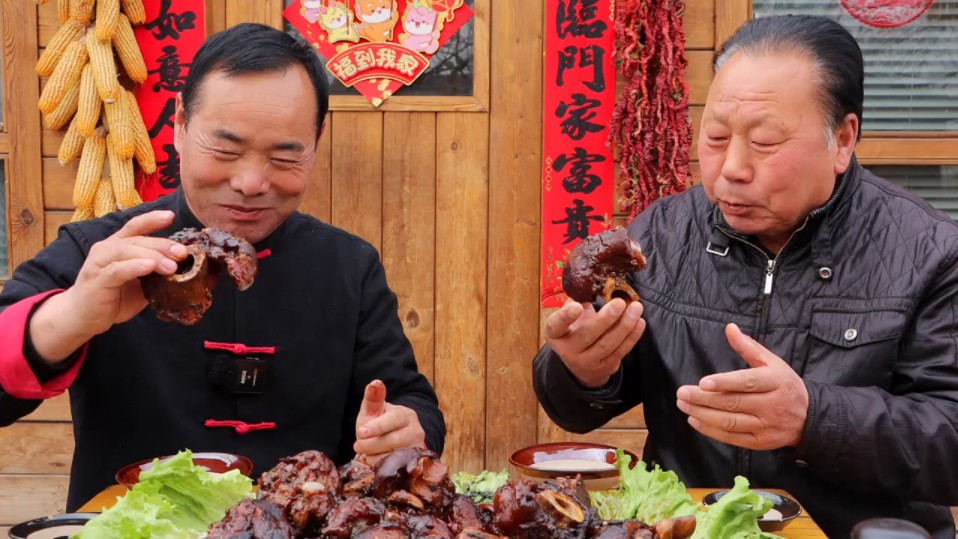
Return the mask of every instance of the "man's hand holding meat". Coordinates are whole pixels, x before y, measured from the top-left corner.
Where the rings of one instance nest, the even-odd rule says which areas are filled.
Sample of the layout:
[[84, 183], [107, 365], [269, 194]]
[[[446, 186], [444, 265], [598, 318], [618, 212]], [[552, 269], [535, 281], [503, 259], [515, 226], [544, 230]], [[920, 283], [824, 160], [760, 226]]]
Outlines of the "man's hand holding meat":
[[77, 276], [75, 284], [63, 293], [53, 296], [39, 307], [30, 320], [30, 334], [34, 346], [41, 357], [53, 364], [64, 360], [93, 337], [107, 331], [115, 324], [125, 322], [140, 313], [147, 305], [138, 278], [155, 272], [164, 275], [171, 275], [177, 270], [177, 262], [187, 254], [184, 246], [165, 238], [149, 237], [151, 233], [169, 226], [173, 222], [174, 214], [170, 211], [153, 211], [130, 219], [122, 228], [108, 238], [93, 245]]
[[545, 330], [546, 340], [580, 384], [588, 388], [602, 388], [619, 369], [623, 358], [641, 338], [645, 328], [645, 322], [642, 318], [643, 306], [637, 301], [627, 304], [621, 299], [616, 298], [606, 304], [597, 312], [592, 304], [569, 301], [560, 309], [548, 316]]

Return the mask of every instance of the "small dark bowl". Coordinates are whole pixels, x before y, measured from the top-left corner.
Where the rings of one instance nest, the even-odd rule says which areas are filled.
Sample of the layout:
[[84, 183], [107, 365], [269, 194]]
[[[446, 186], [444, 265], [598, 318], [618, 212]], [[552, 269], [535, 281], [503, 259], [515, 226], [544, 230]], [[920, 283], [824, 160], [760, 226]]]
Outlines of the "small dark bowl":
[[[224, 473], [236, 469], [245, 476], [250, 477], [253, 469], [253, 464], [247, 457], [228, 453], [212, 452], [193, 453], [193, 463], [212, 473]], [[125, 466], [117, 472], [115, 477], [117, 482], [131, 488], [138, 483], [140, 473], [153, 467], [153, 459], [148, 459]], [[159, 457], [161, 461], [171, 458], [171, 456]]]
[[46, 530], [55, 530], [42, 535], [46, 537], [68, 537], [76, 533], [91, 519], [98, 515], [97, 513], [69, 513], [60, 515], [38, 518], [18, 524], [9, 529], [8, 536], [13, 539], [28, 539], [33, 535]]
[[[792, 520], [799, 516], [802, 511], [801, 507], [797, 501], [787, 496], [753, 488], [753, 492], [763, 497], [771, 500], [774, 504], [772, 508], [779, 511], [782, 515], [782, 519], [766, 519], [762, 518], [758, 519], [758, 523], [761, 530], [767, 532], [776, 532], [781, 530]], [[703, 497], [703, 504], [708, 505], [716, 503], [729, 490], [724, 490], [710, 493]]]
[[[540, 482], [561, 477], [573, 477], [580, 475], [587, 490], [605, 490], [617, 488], [619, 479], [619, 473], [616, 467], [616, 448], [601, 444], [578, 442], [561, 442], [559, 443], [545, 443], [527, 447], [513, 453], [509, 460], [521, 478]], [[611, 465], [608, 469], [598, 470], [585, 468], [581, 469], [550, 469], [533, 467], [534, 463], [541, 465], [546, 462], [566, 459], [592, 461]], [[634, 466], [639, 460], [635, 454], [629, 451], [624, 452], [632, 458], [630, 466]]]

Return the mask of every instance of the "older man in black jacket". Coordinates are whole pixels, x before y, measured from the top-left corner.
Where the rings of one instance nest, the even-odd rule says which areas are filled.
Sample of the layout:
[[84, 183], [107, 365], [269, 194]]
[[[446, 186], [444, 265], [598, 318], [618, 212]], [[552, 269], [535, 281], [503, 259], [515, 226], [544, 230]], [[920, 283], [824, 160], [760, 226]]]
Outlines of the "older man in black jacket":
[[690, 486], [729, 486], [737, 473], [748, 477], [754, 486], [782, 488], [794, 494], [830, 537], [848, 537], [855, 522], [872, 517], [899, 517], [919, 523], [936, 537], [954, 539], [955, 527], [947, 506], [958, 502], [958, 225], [914, 195], [865, 171], [853, 157], [861, 122], [864, 77], [861, 50], [839, 24], [817, 17], [786, 16], [755, 19], [739, 30], [719, 52], [700, 130], [701, 185], [652, 205], [628, 226], [648, 257], [648, 269], [631, 277], [643, 301], [627, 305], [615, 299], [600, 309], [572, 302], [548, 317], [547, 344], [535, 360], [535, 387], [541, 403], [558, 424], [577, 433], [589, 431], [642, 402], [649, 431], [644, 458], [675, 471]]

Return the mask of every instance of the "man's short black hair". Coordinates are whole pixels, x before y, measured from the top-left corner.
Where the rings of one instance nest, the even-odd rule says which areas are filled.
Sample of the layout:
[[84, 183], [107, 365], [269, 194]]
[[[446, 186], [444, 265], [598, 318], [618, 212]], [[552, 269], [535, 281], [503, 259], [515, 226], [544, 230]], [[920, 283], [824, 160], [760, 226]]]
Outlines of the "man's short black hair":
[[317, 103], [316, 131], [319, 137], [328, 110], [329, 88], [323, 63], [313, 48], [306, 43], [272, 27], [256, 23], [242, 23], [215, 34], [205, 41], [195, 55], [181, 94], [184, 111], [187, 122], [196, 102], [197, 96], [204, 80], [212, 72], [222, 72], [228, 76], [281, 71], [298, 64], [305, 69], [313, 85]]
[[861, 125], [864, 96], [864, 63], [860, 47], [854, 38], [843, 26], [825, 17], [801, 15], [779, 15], [752, 19], [739, 28], [716, 53], [713, 65], [714, 70], [718, 71], [728, 59], [738, 52], [754, 55], [773, 53], [793, 54], [802, 52], [812, 60], [821, 77], [821, 104], [831, 135], [848, 113], [854, 113], [859, 119], [858, 139], [861, 139]]

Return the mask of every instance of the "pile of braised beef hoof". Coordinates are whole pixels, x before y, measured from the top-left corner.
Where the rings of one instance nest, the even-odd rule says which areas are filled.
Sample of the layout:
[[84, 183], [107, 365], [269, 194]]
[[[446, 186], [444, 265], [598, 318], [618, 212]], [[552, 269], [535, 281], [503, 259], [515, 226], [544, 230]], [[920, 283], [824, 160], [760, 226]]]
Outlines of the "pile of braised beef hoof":
[[630, 538], [680, 539], [691, 535], [695, 526], [694, 517], [669, 519], [650, 526], [637, 521], [602, 521], [591, 507], [587, 493], [578, 479], [565, 479], [541, 484], [523, 480], [511, 480], [497, 491], [492, 505], [477, 505], [469, 498], [456, 494], [446, 466], [431, 450], [407, 448], [394, 451], [371, 468], [360, 457], [339, 468], [320, 451], [307, 451], [285, 459], [259, 478], [259, 499], [244, 501], [230, 509], [224, 519], [211, 527], [207, 536], [212, 539], [269, 539], [321, 537], [378, 539], [419, 538], [495, 539], [504, 537], [521, 539], [576, 538], [625, 539]]

